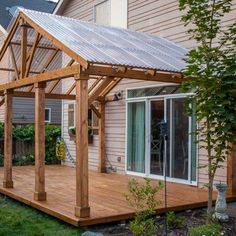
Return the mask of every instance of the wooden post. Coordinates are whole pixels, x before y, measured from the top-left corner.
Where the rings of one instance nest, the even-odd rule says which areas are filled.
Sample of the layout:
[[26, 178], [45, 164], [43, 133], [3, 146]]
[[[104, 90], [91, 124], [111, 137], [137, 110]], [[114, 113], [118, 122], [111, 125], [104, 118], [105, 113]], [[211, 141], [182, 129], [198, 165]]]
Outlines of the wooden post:
[[98, 168], [98, 172], [103, 173], [107, 172], [106, 171], [105, 156], [105, 104], [106, 103], [102, 102], [100, 103], [99, 104], [99, 111], [101, 115], [100, 119], [99, 120], [99, 149]]
[[38, 201], [45, 201], [46, 199], [45, 184], [45, 91], [46, 83], [42, 82], [40, 83], [35, 83], [35, 137], [35, 186], [34, 199]]
[[22, 30], [21, 35], [21, 71], [20, 78], [24, 78], [25, 76], [26, 69], [26, 65], [27, 49], [27, 27], [24, 26], [24, 22], [22, 20], [21, 25], [22, 29], [20, 30]]
[[75, 105], [76, 117], [75, 123], [76, 127], [76, 198], [75, 215], [78, 217], [89, 217], [90, 215], [89, 199], [88, 184], [88, 81], [89, 77], [87, 75], [75, 74], [76, 88], [76, 101]]
[[13, 188], [12, 173], [12, 104], [13, 94], [13, 90], [6, 90], [5, 93], [5, 109], [4, 128], [4, 174], [3, 187], [6, 188]]
[[227, 163], [227, 179], [228, 189], [227, 193], [231, 195], [236, 195], [236, 147], [234, 144], [233, 147], [232, 152], [228, 158]]

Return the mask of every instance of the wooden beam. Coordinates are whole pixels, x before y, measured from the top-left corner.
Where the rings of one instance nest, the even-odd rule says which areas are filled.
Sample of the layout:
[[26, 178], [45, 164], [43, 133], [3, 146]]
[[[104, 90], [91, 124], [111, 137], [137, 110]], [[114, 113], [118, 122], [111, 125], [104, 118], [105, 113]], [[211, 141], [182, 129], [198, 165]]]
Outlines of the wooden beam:
[[5, 107], [4, 126], [4, 174], [3, 187], [8, 188], [13, 188], [12, 171], [12, 115], [13, 101], [12, 103], [13, 97], [13, 91], [11, 90], [6, 90], [5, 93]]
[[101, 115], [101, 116], [99, 120], [99, 142], [98, 153], [99, 151], [98, 160], [98, 172], [103, 173], [107, 172], [106, 171], [105, 148], [105, 103], [99, 103], [99, 111]]
[[[48, 99], [60, 99], [71, 100], [75, 100], [75, 95], [58, 94], [53, 94], [45, 93], [45, 97]], [[13, 94], [14, 97], [34, 97], [35, 95], [35, 93], [33, 92], [27, 92], [15, 91]]]
[[102, 92], [103, 93], [99, 95], [101, 96], [106, 96], [116, 85], [117, 87], [117, 84], [123, 79], [119, 78], [115, 78], [112, 83], [108, 85], [106, 89]]
[[14, 81], [0, 85], [0, 91], [6, 90], [7, 89], [11, 89], [23, 87], [28, 86], [35, 83], [42, 82], [52, 81], [58, 79], [67, 78], [73, 76], [80, 71], [80, 66], [78, 65], [72, 65], [74, 66], [59, 69], [42, 73], [38, 75], [32, 76], [15, 81]]
[[101, 118], [101, 115], [98, 109], [92, 104], [90, 104], [90, 106], [91, 110], [95, 113], [98, 118]]
[[[6, 71], [11, 72], [15, 72], [15, 69], [13, 68], [0, 68], [0, 71]], [[40, 74], [40, 72], [34, 71], [30, 71], [30, 73], [35, 74]], [[18, 71], [18, 73], [19, 73], [19, 72]]]
[[9, 50], [12, 61], [13, 66], [16, 78], [17, 79], [19, 79], [19, 71], [18, 70], [16, 61], [13, 50], [12, 45], [9, 45]]
[[76, 85], [76, 82], [74, 82], [71, 86], [66, 92], [67, 95], [71, 94], [71, 92], [75, 89]]
[[26, 67], [25, 76], [26, 77], [28, 77], [30, 70], [33, 60], [37, 46], [40, 41], [42, 37], [38, 32], [35, 39], [35, 40], [28, 56], [27, 57], [28, 59]]
[[228, 189], [227, 193], [231, 194], [232, 195], [236, 195], [236, 145], [233, 145], [232, 152], [229, 156], [227, 160], [227, 179]]
[[112, 84], [113, 78], [109, 77], [111, 78], [107, 78], [102, 81], [97, 87], [97, 88], [93, 90], [89, 97], [88, 104], [89, 102], [89, 105], [93, 103], [96, 99], [104, 90], [111, 82]]
[[88, 92], [88, 93], [92, 93], [90, 92], [98, 85], [96, 84], [100, 84], [98, 83], [103, 79], [102, 75], [100, 78], [96, 79], [94, 83], [89, 87]]
[[[37, 45], [37, 48], [47, 50], [57, 50], [57, 48], [43, 45]], [[20, 42], [13, 41], [12, 40], [10, 44], [18, 46], [22, 45], [21, 44]], [[28, 43], [27, 46], [27, 47], [31, 47], [34, 45], [32, 43]]]
[[21, 17], [38, 32], [45, 38], [51, 42], [58, 48], [69, 56], [85, 68], [88, 68], [88, 61], [76, 53], [70, 48], [65, 45], [53, 35], [49, 33], [43, 28], [36, 23], [30, 18], [22, 12], [20, 12]]
[[[52, 86], [51, 84], [48, 90], [48, 93], [52, 93], [55, 88], [57, 87], [60, 82], [60, 80], [56, 80], [58, 81], [54, 81], [52, 84]], [[74, 61], [72, 58], [66, 66], [67, 67], [73, 65]]]
[[46, 199], [45, 184], [45, 91], [46, 83], [42, 82], [40, 83], [35, 83], [35, 185], [34, 200], [41, 201], [45, 201]]
[[89, 76], [82, 76], [79, 74], [75, 75], [76, 85], [76, 104], [75, 102], [76, 118], [75, 120], [76, 124], [76, 198], [75, 215], [78, 217], [89, 217], [90, 215], [89, 199], [88, 184], [88, 82]]
[[3, 97], [0, 102], [0, 108], [5, 102], [5, 98]]
[[183, 78], [182, 74], [180, 73], [156, 71], [155, 75], [153, 76], [149, 74], [142, 70], [136, 70], [128, 69], [124, 72], [120, 71], [116, 71], [115, 69], [111, 67], [99, 66], [91, 66], [80, 73], [87, 75], [108, 76], [113, 77], [126, 78], [140, 80], [153, 81], [162, 82], [177, 83], [181, 83], [187, 80], [189, 80], [189, 78]]
[[26, 74], [26, 66], [27, 50], [27, 27], [24, 27], [22, 24], [21, 26], [21, 65], [20, 78], [24, 78]]
[[[49, 56], [49, 57], [45, 64], [44, 63], [43, 70], [39, 73], [43, 73], [45, 70], [46, 72], [46, 70], [56, 56], [59, 51], [59, 49], [55, 51]], [[32, 85], [29, 89], [28, 91], [31, 92], [33, 90], [34, 86]]]
[[1, 61], [8, 47], [9, 46], [12, 39], [15, 33], [18, 26], [19, 26], [20, 16], [19, 14], [17, 18], [18, 19], [16, 19], [11, 28], [8, 34], [6, 39], [5, 40], [3, 45], [0, 51], [0, 61]]

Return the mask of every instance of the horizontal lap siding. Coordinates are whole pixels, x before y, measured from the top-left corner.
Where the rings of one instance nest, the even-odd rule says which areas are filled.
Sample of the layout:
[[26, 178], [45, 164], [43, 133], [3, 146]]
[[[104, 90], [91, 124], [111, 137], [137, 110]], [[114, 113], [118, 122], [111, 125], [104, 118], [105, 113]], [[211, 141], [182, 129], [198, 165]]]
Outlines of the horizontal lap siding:
[[[22, 98], [16, 97], [18, 98], [13, 98], [13, 123], [23, 124], [23, 123], [27, 124], [28, 123], [34, 123], [34, 102], [35, 104], [34, 98]], [[61, 100], [50, 99], [46, 99], [46, 108], [51, 108], [51, 123], [54, 124], [61, 124]]]
[[[128, 0], [128, 28], [135, 30], [158, 35], [167, 38], [188, 48], [194, 47], [196, 45], [193, 40], [189, 40], [185, 28], [180, 20], [180, 14], [178, 10], [178, 1], [174, 0]], [[112, 167], [120, 173], [124, 173], [125, 169], [125, 102], [125, 92], [127, 88], [132, 88], [152, 85], [154, 86], [158, 84], [154, 82], [147, 82], [123, 79], [111, 92], [110, 95], [111, 95], [118, 91], [122, 91], [123, 95], [123, 99], [115, 102], [110, 102], [106, 104], [106, 123], [105, 130], [107, 167]], [[71, 0], [62, 14], [63, 15], [83, 20], [93, 21], [93, 5], [98, 1]], [[69, 141], [67, 122], [67, 109], [68, 101], [65, 101], [63, 109], [64, 113], [63, 126], [64, 124], [64, 130], [63, 134], [68, 147], [74, 158], [75, 158], [75, 146], [74, 142]], [[98, 156], [97, 152], [98, 148], [98, 141], [96, 135], [94, 144], [89, 146], [89, 162], [90, 168], [95, 169], [97, 168], [97, 160]], [[236, 12], [236, 0], [233, 3], [233, 11], [224, 18], [223, 25], [225, 26], [231, 24], [235, 18]], [[198, 176], [199, 184], [202, 185], [207, 182], [206, 170], [202, 169], [198, 169]], [[217, 172], [216, 180], [226, 181], [226, 163], [224, 163], [225, 168]], [[199, 165], [206, 163], [206, 156], [199, 149]], [[70, 85], [64, 84], [64, 89]], [[122, 161], [118, 161], [119, 157]]]

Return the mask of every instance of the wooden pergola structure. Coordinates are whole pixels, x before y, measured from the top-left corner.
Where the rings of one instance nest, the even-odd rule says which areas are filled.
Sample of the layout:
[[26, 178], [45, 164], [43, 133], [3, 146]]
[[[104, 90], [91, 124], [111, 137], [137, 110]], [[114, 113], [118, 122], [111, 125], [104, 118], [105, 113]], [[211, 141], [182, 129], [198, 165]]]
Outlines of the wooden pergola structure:
[[[88, 217], [90, 213], [88, 190], [88, 109], [91, 108], [99, 118], [99, 172], [105, 172], [104, 134], [105, 124], [105, 97], [119, 82], [122, 78], [175, 83], [181, 83], [184, 79], [180, 71], [158, 69], [157, 67], [144, 65], [145, 66], [119, 62], [119, 55], [115, 55], [115, 59], [110, 63], [100, 60], [90, 60], [83, 57], [84, 51], [80, 54], [67, 44], [63, 38], [57, 37], [57, 32], [53, 34], [50, 27], [45, 27], [43, 23], [55, 18], [58, 21], [62, 21], [61, 25], [54, 25], [55, 22], [51, 23], [51, 27], [60, 28], [67, 19], [56, 16], [25, 10], [20, 10], [12, 25], [7, 38], [0, 52], [0, 60], [9, 54], [12, 62], [6, 67], [1, 67], [0, 70], [10, 72], [9, 82], [0, 83], [0, 95], [4, 97], [1, 101], [1, 105], [5, 103], [4, 159], [4, 180], [3, 184], [5, 188], [13, 188], [12, 165], [12, 103], [13, 97], [31, 97], [35, 98], [35, 182], [34, 199], [38, 201], [45, 201], [47, 197], [45, 190], [45, 120], [45, 98], [54, 99], [65, 99], [76, 100], [75, 106], [76, 114], [75, 124], [76, 128], [76, 196], [75, 215], [79, 217]], [[61, 81], [69, 78], [73, 78], [70, 88], [65, 91], [59, 89]], [[59, 58], [63, 57], [62, 54], [67, 56], [67, 63], [58, 64]], [[73, 41], [73, 45], [82, 43], [78, 38], [78, 42]], [[94, 101], [99, 102], [99, 107], [94, 106]], [[83, 23], [71, 20], [75, 24]], [[41, 59], [40, 63], [37, 61], [41, 54]], [[179, 52], [178, 60], [181, 60]], [[89, 84], [89, 80], [95, 82]], [[94, 35], [98, 37], [97, 31]]]

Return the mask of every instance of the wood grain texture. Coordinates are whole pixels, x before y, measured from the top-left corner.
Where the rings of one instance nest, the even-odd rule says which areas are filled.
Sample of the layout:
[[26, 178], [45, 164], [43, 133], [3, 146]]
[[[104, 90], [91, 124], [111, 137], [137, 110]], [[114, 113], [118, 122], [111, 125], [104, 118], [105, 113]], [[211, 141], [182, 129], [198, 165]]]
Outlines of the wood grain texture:
[[[46, 177], [47, 183], [46, 187], [47, 195], [47, 201], [35, 201], [33, 197], [34, 185], [34, 166], [13, 167], [14, 179], [14, 189], [6, 189], [0, 186], [0, 192], [19, 201], [31, 206], [41, 211], [60, 219], [70, 224], [83, 226], [122, 220], [129, 219], [134, 216], [134, 211], [126, 202], [124, 195], [127, 191], [127, 186], [130, 179], [135, 178], [139, 181], [143, 181], [142, 178], [112, 173], [97, 173], [97, 171], [89, 171], [89, 193], [90, 197], [89, 201], [91, 209], [90, 217], [86, 218], [79, 218], [74, 215], [74, 207], [76, 200], [76, 177], [76, 168], [57, 165], [52, 166], [46, 166]], [[206, 206], [207, 202], [207, 190], [181, 184], [167, 183], [167, 192], [168, 206], [167, 211], [174, 210], [178, 211]], [[164, 190], [161, 190], [156, 197], [161, 203], [157, 210], [157, 214], [165, 212], [164, 205]], [[236, 195], [227, 195], [228, 201], [236, 200]], [[0, 182], [3, 178], [3, 168], [0, 168]], [[214, 192], [214, 200], [216, 195]], [[157, 183], [156, 180], [152, 182]]]
[[45, 201], [46, 199], [45, 184], [45, 91], [46, 83], [36, 83], [34, 87], [35, 87], [35, 186], [34, 199], [40, 201]]
[[79, 217], [89, 217], [90, 213], [89, 203], [88, 182], [88, 82], [89, 76], [83, 76], [80, 74], [75, 75], [76, 91], [76, 100], [75, 105], [76, 117], [75, 121], [76, 131], [76, 198], [75, 215]]
[[13, 188], [12, 171], [12, 120], [13, 100], [13, 91], [11, 90], [7, 90], [6, 89], [4, 98], [5, 102], [5, 108], [4, 127], [4, 174], [3, 187], [8, 188]]
[[98, 172], [103, 173], [107, 172], [106, 171], [105, 148], [105, 103], [99, 103], [99, 110], [101, 117], [99, 119], [99, 136], [98, 159]]

